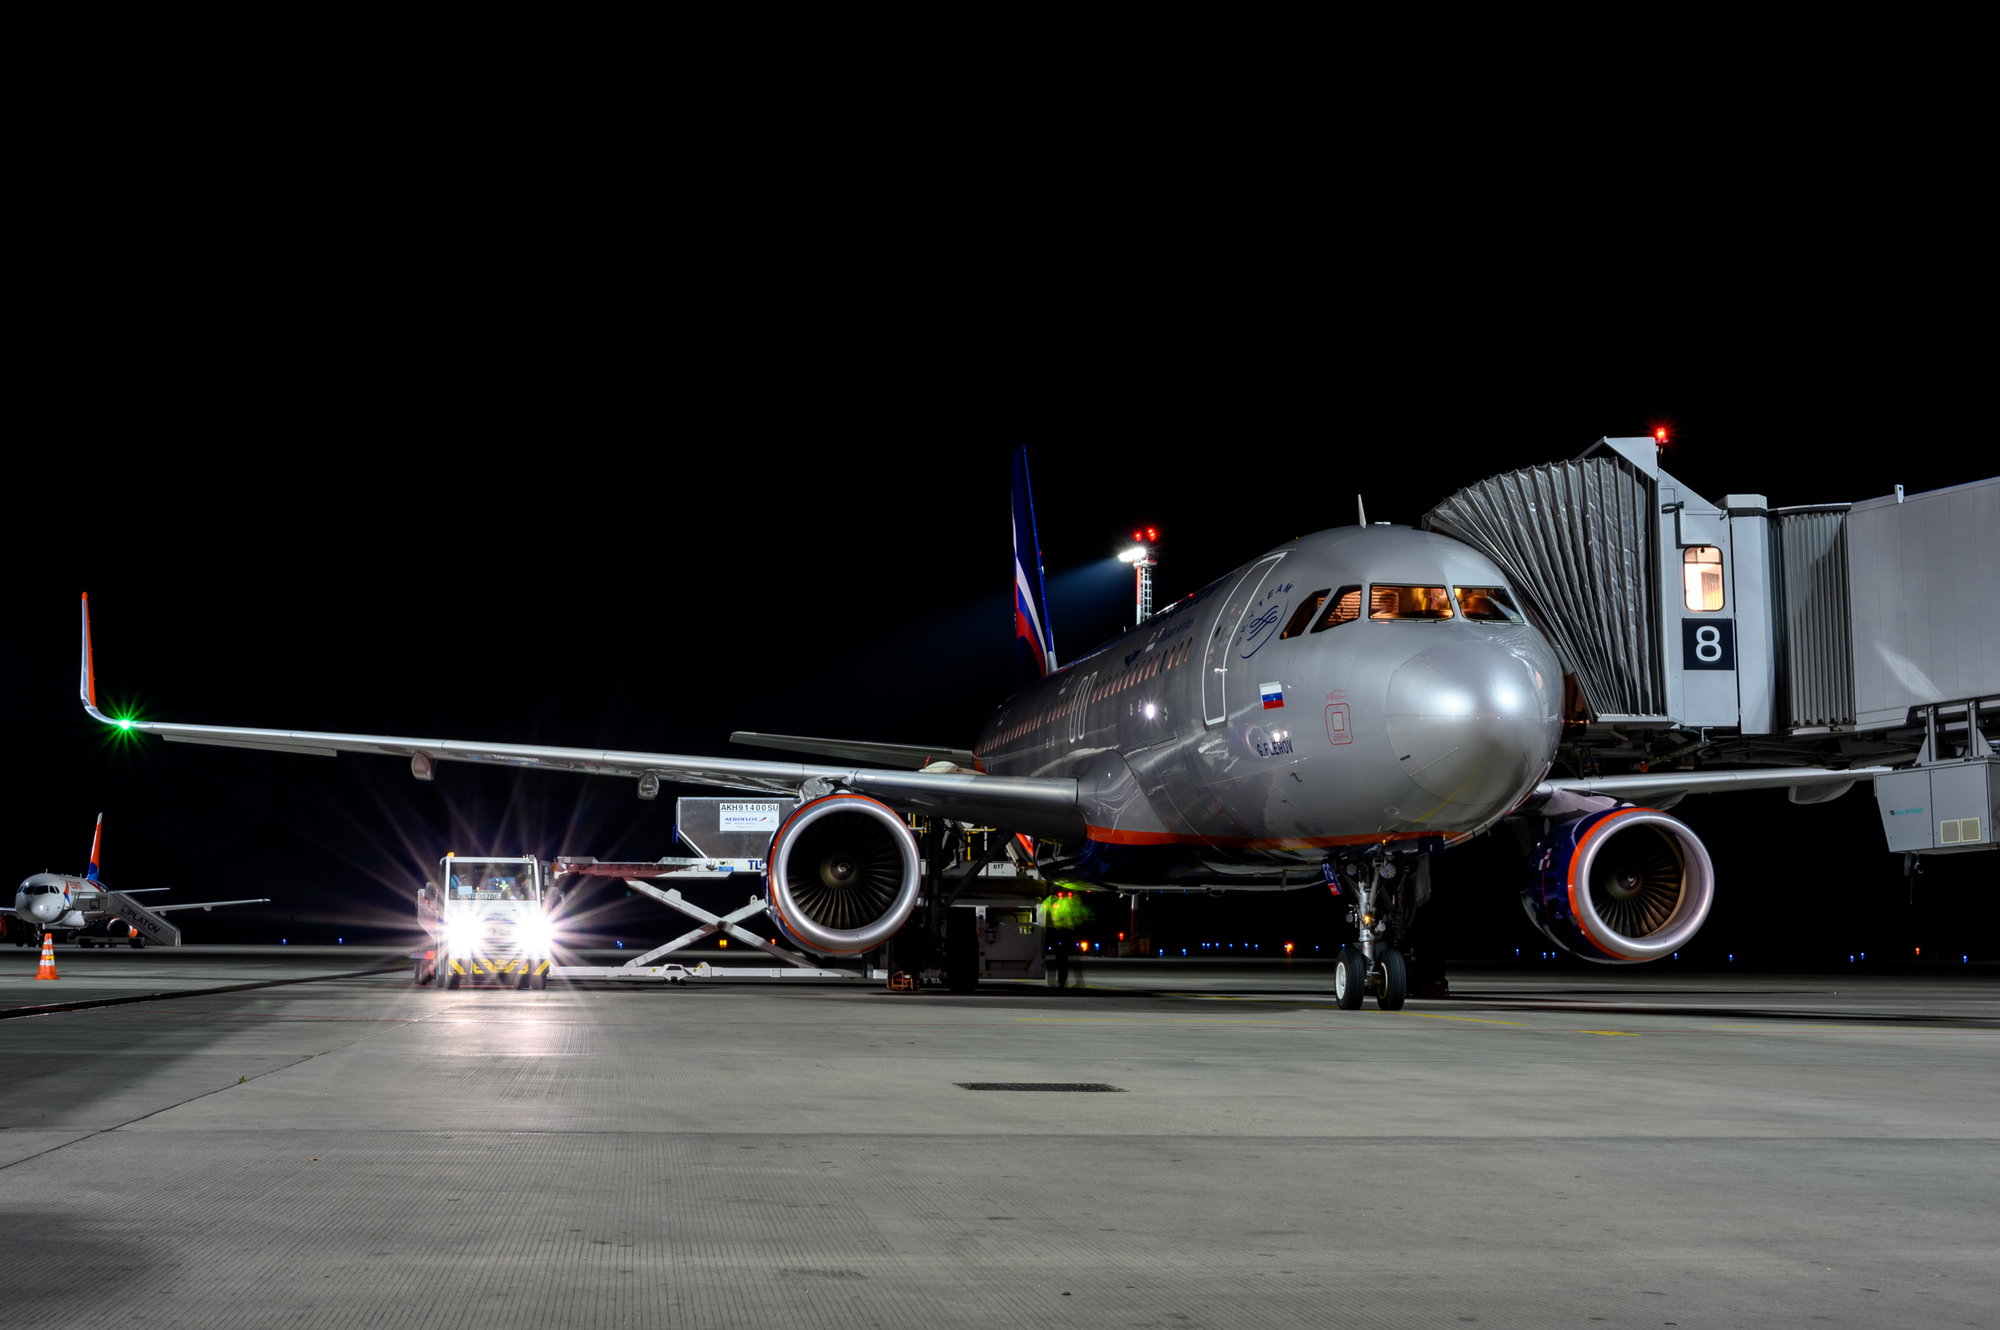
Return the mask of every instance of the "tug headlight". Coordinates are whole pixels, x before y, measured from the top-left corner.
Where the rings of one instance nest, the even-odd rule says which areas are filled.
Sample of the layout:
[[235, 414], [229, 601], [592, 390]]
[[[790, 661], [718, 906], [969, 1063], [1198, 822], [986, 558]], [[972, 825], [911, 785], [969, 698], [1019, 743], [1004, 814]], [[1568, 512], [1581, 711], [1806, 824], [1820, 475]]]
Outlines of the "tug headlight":
[[449, 922], [446, 926], [446, 940], [451, 952], [467, 952], [472, 950], [479, 937], [479, 930], [476, 923], [471, 920], [460, 919]]
[[524, 950], [533, 954], [545, 954], [553, 943], [554, 929], [550, 920], [541, 916], [529, 916], [519, 920], [515, 927], [515, 937], [518, 945]]

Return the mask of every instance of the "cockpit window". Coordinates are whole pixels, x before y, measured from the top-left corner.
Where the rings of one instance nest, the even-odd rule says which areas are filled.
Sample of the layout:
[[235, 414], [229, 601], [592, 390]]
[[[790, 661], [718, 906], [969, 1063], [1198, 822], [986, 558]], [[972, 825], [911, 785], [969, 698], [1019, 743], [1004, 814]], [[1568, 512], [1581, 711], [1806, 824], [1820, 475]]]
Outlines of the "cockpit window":
[[1460, 586], [1455, 588], [1461, 610], [1468, 619], [1477, 621], [1519, 623], [1524, 622], [1524, 617], [1514, 604], [1508, 591], [1502, 587], [1476, 587]]
[[1325, 602], [1331, 593], [1330, 589], [1320, 589], [1303, 598], [1298, 608], [1280, 634], [1280, 639], [1287, 639], [1305, 632], [1312, 617]]
[[1343, 587], [1334, 593], [1324, 615], [1312, 628], [1311, 632], [1319, 632], [1329, 628], [1353, 621], [1359, 617], [1362, 588], [1357, 585]]
[[1371, 587], [1369, 618], [1376, 620], [1411, 619], [1424, 620], [1438, 620], [1452, 618], [1454, 613], [1446, 588], [1439, 586], [1408, 586], [1375, 584]]

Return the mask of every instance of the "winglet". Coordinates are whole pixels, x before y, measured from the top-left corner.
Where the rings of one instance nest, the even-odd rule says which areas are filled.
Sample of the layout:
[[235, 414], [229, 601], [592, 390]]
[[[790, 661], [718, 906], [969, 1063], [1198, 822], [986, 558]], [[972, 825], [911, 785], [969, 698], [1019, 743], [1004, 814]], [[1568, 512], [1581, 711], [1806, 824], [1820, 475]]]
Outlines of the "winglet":
[[100, 811], [98, 815], [90, 853], [87, 880], [94, 882], [99, 881], [99, 866], [103, 815]]
[[94, 714], [97, 710], [88, 606], [88, 593], [82, 593], [81, 664], [80, 697]]

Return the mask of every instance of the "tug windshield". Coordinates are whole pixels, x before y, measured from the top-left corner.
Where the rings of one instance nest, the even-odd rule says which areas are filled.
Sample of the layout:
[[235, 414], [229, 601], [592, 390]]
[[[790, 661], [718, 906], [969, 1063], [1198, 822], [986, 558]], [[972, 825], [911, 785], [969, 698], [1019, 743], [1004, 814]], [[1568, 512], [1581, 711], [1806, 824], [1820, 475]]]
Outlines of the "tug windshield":
[[529, 863], [482, 864], [452, 859], [445, 864], [447, 898], [454, 901], [533, 901], [539, 898], [534, 883], [534, 866]]

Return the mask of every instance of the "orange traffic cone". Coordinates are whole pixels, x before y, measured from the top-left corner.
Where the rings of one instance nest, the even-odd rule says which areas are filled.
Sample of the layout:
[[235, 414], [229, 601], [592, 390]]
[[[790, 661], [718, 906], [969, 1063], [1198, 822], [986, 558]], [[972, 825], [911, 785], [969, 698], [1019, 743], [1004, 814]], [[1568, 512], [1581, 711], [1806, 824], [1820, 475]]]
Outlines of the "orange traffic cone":
[[40, 963], [36, 977], [37, 980], [59, 980], [54, 964], [54, 953], [53, 934], [45, 932], [43, 936]]

